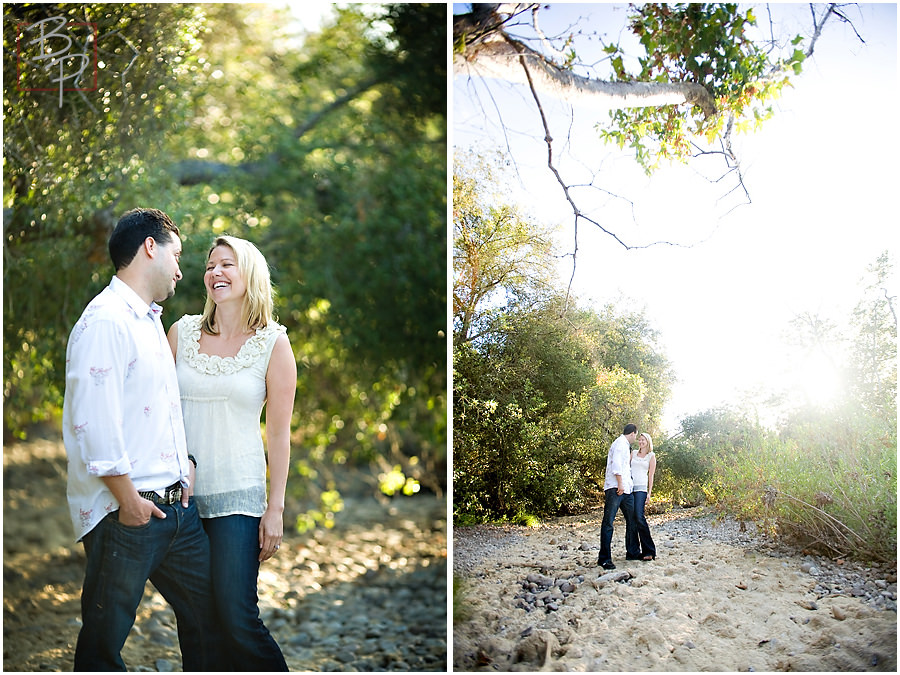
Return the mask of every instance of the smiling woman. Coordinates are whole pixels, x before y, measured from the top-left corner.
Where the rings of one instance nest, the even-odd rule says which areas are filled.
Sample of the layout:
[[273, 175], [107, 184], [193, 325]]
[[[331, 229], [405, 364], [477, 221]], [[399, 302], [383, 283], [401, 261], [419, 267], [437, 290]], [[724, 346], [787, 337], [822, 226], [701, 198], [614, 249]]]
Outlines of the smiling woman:
[[[241, 670], [287, 671], [283, 654], [259, 618], [257, 584], [261, 564], [278, 553], [283, 538], [285, 495], [290, 463], [290, 425], [297, 379], [296, 363], [285, 328], [273, 320], [273, 293], [267, 261], [253, 243], [235, 236], [218, 237], [210, 250], [204, 280], [208, 295], [204, 315], [183, 316], [170, 330], [170, 342], [176, 361], [187, 445], [203, 469], [191, 487], [212, 551], [211, 575], [217, 589], [216, 602], [223, 617], [222, 625], [231, 645], [230, 659]], [[264, 407], [267, 443], [263, 442], [259, 424]]]

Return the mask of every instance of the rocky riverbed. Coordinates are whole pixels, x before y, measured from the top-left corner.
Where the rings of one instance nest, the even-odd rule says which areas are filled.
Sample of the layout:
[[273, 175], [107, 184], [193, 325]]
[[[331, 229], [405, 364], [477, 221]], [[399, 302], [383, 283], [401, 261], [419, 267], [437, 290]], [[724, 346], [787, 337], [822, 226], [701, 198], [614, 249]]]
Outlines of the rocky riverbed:
[[[447, 541], [446, 500], [427, 495], [389, 500], [378, 498], [367, 476], [355, 476], [343, 494], [345, 505], [333, 529], [320, 529], [301, 535], [287, 532], [279, 554], [262, 565], [259, 584], [261, 615], [282, 648], [291, 671], [447, 671]], [[65, 496], [65, 452], [59, 440], [46, 440], [4, 447], [4, 621], [4, 671], [70, 671], [80, 622], [79, 598], [84, 566], [82, 547], [73, 543]], [[172, 671], [182, 669], [174, 613], [149, 583], [134, 627], [122, 655], [131, 671]], [[286, 523], [296, 517], [287, 512]]]
[[597, 567], [601, 510], [586, 516], [557, 519], [535, 528], [478, 526], [454, 528], [453, 575], [460, 581], [454, 611], [453, 666], [456, 671], [812, 671], [897, 671], [897, 565], [869, 565], [808, 555], [772, 542], [751, 526], [727, 520], [719, 523], [705, 509], [690, 509], [649, 517], [658, 552], [656, 561], [625, 561], [622, 517], [617, 520], [613, 546], [614, 572]]

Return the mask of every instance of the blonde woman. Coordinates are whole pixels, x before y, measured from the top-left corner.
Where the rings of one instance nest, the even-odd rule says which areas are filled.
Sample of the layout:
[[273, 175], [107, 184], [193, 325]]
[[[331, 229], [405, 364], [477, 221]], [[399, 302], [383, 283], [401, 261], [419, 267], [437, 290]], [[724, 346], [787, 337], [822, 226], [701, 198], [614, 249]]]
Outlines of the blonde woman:
[[[207, 298], [203, 315], [184, 315], [169, 331], [169, 342], [175, 357], [188, 449], [197, 461], [194, 495], [211, 547], [211, 574], [219, 619], [229, 648], [234, 671], [287, 671], [283, 654], [258, 615], [258, 583], [259, 564], [277, 553], [283, 537], [283, 513], [290, 452], [290, 427], [296, 384], [297, 367], [285, 328], [273, 320], [273, 298], [268, 266], [263, 256], [250, 241], [221, 235], [209, 250], [204, 282]], [[265, 405], [268, 449], [263, 444], [259, 420]], [[266, 492], [267, 456], [270, 481]]]
[[656, 459], [653, 449], [652, 437], [646, 433], [641, 433], [638, 439], [639, 447], [637, 451], [633, 451], [631, 457], [631, 471], [633, 482], [634, 506], [638, 537], [640, 542], [641, 552], [641, 560], [648, 561], [654, 560], [656, 556], [656, 550], [645, 514], [645, 505], [651, 494], [656, 466]]

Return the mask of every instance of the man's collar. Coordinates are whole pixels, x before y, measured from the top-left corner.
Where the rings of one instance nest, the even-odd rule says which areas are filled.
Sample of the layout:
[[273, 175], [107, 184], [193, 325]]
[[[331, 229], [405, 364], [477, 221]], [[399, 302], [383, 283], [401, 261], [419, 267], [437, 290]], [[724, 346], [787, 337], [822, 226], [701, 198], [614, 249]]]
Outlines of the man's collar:
[[111, 290], [121, 297], [137, 316], [143, 316], [151, 312], [155, 315], [159, 316], [162, 312], [162, 307], [154, 302], [149, 305], [125, 282], [115, 275], [112, 278], [109, 286]]

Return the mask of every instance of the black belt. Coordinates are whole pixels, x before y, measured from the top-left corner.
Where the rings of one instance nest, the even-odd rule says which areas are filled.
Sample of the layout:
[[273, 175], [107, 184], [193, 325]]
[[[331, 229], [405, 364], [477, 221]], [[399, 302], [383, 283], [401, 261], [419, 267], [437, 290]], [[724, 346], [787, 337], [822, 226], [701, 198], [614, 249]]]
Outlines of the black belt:
[[147, 499], [157, 504], [170, 505], [177, 503], [181, 500], [182, 494], [182, 487], [180, 483], [176, 483], [166, 488], [162, 497], [156, 491], [138, 491], [140, 497]]

